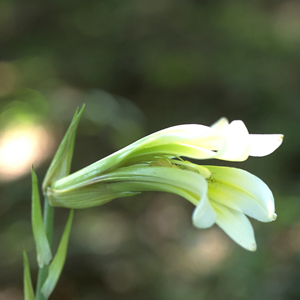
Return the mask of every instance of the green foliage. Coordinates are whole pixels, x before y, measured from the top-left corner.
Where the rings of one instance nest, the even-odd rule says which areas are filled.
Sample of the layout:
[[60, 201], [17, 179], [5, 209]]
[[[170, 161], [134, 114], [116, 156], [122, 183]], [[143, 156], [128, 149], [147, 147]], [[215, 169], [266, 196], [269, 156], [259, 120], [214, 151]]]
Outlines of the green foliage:
[[44, 265], [48, 265], [52, 258], [50, 246], [45, 232], [40, 201], [39, 193], [38, 188], [38, 183], [36, 175], [34, 170], [32, 167], [32, 213], [31, 217], [33, 234], [36, 246], [37, 258], [38, 265], [41, 269]]
[[23, 253], [24, 271], [24, 299], [27, 300], [35, 300], [35, 298], [32, 284], [30, 272], [30, 269], [27, 255], [25, 250], [23, 248]]
[[43, 191], [45, 192], [48, 186], [49, 186], [55, 181], [68, 175], [70, 171], [74, 148], [76, 133], [77, 128], [79, 121], [84, 109], [84, 104], [79, 113], [77, 108], [73, 118], [68, 130], [65, 135], [53, 159], [44, 179], [43, 186]]
[[67, 251], [70, 233], [72, 224], [73, 216], [73, 210], [71, 210], [69, 216], [68, 220], [63, 233], [58, 249], [51, 264], [50, 264], [47, 278], [43, 285], [42, 290], [43, 296], [44, 294], [45, 299], [49, 299], [48, 298], [53, 291], [57, 283], [63, 268], [65, 262]]

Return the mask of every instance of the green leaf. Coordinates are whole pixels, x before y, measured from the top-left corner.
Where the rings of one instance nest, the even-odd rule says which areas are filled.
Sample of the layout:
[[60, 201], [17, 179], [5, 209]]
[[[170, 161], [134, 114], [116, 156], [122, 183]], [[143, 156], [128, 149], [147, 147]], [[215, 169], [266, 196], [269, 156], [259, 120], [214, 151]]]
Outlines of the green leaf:
[[27, 300], [33, 300], [35, 299], [34, 292], [31, 279], [30, 270], [28, 259], [27, 255], [25, 250], [23, 248], [23, 252], [24, 270], [24, 299]]
[[41, 268], [45, 265], [48, 265], [52, 258], [51, 250], [45, 231], [43, 222], [42, 213], [39, 194], [38, 187], [38, 183], [36, 173], [32, 167], [32, 210], [31, 214], [33, 235], [35, 242], [37, 254], [37, 260], [39, 268]]
[[73, 154], [75, 140], [77, 127], [82, 114], [84, 109], [84, 104], [80, 111], [77, 109], [75, 113], [71, 123], [57, 151], [54, 157], [46, 174], [43, 184], [43, 190], [45, 194], [47, 188], [55, 181], [68, 175], [70, 171], [71, 163], [72, 158]]
[[71, 228], [73, 216], [73, 210], [71, 210], [67, 223], [56, 254], [54, 258], [49, 267], [48, 275], [46, 280], [41, 290], [46, 299], [48, 299], [48, 298], [54, 289], [57, 283], [63, 268], [65, 262], [68, 244]]

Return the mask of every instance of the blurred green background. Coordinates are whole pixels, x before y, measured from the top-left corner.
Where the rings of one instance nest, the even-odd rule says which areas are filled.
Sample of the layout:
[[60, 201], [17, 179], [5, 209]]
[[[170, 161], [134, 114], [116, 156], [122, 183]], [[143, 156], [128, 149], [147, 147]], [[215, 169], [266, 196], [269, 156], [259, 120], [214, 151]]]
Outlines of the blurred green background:
[[[283, 144], [273, 155], [263, 158], [251, 158], [244, 163], [204, 162], [218, 165], [222, 164], [243, 168], [258, 176], [268, 184], [274, 193], [278, 218], [274, 223], [264, 224], [253, 221], [259, 250], [252, 254], [236, 245], [217, 226], [207, 230], [196, 230], [191, 223], [192, 205], [178, 196], [160, 193], [146, 193], [134, 197], [115, 200], [101, 207], [76, 212], [70, 240], [69, 252], [63, 274], [51, 299], [95, 300], [100, 299], [193, 300], [212, 299], [269, 300], [300, 299], [300, 186], [299, 157], [300, 135], [300, 1], [279, 0], [242, 1], [174, 0], [78, 0], [26, 1], [0, 0], [0, 300], [22, 300], [22, 246], [28, 251], [34, 282], [36, 277], [35, 253], [30, 223], [31, 183], [29, 173], [31, 163], [35, 165], [41, 183], [55, 150], [70, 122], [75, 109], [85, 103], [86, 108], [79, 126], [72, 169], [77, 170], [103, 157], [145, 135], [172, 125], [191, 123], [210, 125], [224, 115], [230, 120], [243, 119], [251, 133], [282, 133], [286, 136]], [[66, 209], [56, 209], [55, 246], [58, 242], [67, 216]]]

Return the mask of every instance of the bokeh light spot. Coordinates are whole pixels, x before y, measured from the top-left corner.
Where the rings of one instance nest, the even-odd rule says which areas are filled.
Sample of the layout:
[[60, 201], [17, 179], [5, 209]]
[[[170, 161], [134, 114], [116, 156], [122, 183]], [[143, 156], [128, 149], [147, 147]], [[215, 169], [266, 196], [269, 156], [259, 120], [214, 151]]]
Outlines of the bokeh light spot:
[[36, 166], [40, 164], [44, 159], [48, 157], [51, 152], [53, 143], [51, 136], [41, 125], [28, 125], [26, 126], [18, 125], [5, 130], [0, 136], [0, 181], [7, 181], [15, 179], [20, 176], [29, 172], [32, 165]]

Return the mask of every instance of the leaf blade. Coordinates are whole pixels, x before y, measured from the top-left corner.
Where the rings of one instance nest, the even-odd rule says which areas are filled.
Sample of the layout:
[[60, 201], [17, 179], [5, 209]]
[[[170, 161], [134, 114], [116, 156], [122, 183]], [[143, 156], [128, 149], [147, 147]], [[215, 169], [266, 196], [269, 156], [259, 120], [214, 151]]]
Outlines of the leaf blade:
[[43, 188], [43, 192], [45, 193], [47, 188], [55, 181], [68, 175], [70, 171], [72, 156], [73, 158], [73, 153], [74, 147], [77, 128], [82, 114], [85, 108], [84, 104], [79, 112], [77, 108], [71, 123], [62, 141], [59, 146], [47, 172], [42, 186]]
[[52, 258], [52, 255], [49, 243], [46, 234], [44, 227], [39, 193], [38, 188], [38, 183], [36, 173], [32, 167], [32, 203], [31, 218], [33, 234], [36, 247], [37, 256], [37, 260], [39, 268], [41, 268], [45, 265], [48, 265]]
[[29, 264], [27, 255], [25, 249], [23, 249], [23, 254], [24, 272], [24, 299], [27, 300], [33, 300], [35, 299], [34, 292], [31, 279]]
[[54, 258], [49, 267], [48, 275], [46, 280], [43, 285], [41, 290], [45, 298], [48, 299], [48, 298], [54, 289], [57, 283], [63, 268], [65, 262], [68, 244], [71, 228], [73, 217], [74, 212], [71, 209], [68, 220], [63, 233], [58, 249]]

